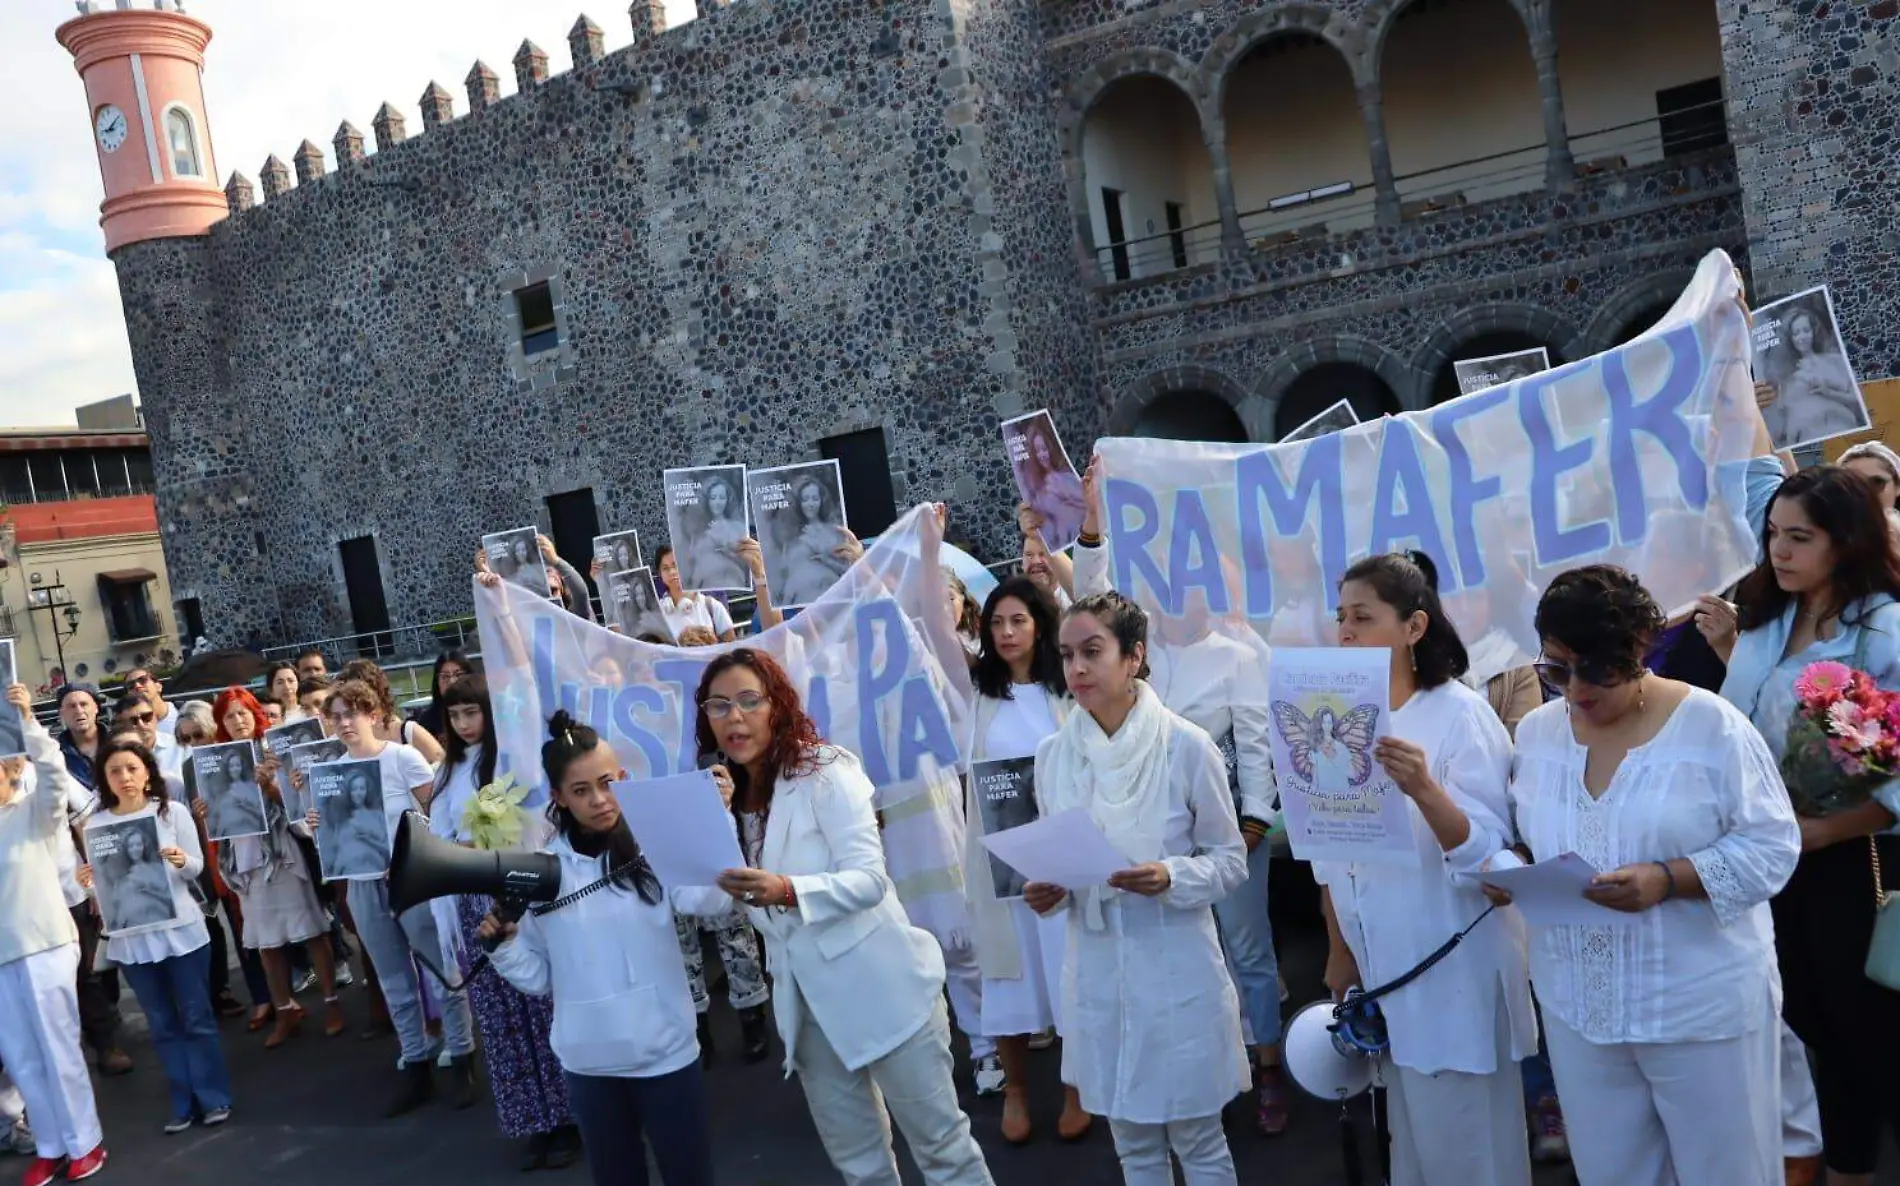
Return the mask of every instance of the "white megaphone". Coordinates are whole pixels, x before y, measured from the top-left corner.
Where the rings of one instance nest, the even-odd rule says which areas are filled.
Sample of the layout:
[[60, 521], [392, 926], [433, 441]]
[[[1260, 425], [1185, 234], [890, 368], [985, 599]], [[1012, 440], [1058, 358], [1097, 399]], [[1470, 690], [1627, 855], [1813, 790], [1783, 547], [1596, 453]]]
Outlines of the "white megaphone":
[[1317, 1099], [1342, 1102], [1364, 1094], [1373, 1084], [1377, 1058], [1348, 1042], [1338, 1031], [1335, 1002], [1321, 1001], [1306, 1006], [1297, 1013], [1285, 1030], [1283, 1045], [1283, 1061], [1287, 1071], [1300, 1088]]

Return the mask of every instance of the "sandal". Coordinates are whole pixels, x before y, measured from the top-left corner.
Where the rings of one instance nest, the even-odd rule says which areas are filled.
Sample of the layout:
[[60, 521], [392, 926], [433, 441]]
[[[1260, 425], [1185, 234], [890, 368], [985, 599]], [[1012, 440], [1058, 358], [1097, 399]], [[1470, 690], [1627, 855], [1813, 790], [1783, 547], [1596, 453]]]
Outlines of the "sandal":
[[251, 1032], [257, 1032], [270, 1025], [275, 1016], [275, 1008], [270, 1005], [263, 1005], [254, 1008], [247, 1022], [247, 1029]]

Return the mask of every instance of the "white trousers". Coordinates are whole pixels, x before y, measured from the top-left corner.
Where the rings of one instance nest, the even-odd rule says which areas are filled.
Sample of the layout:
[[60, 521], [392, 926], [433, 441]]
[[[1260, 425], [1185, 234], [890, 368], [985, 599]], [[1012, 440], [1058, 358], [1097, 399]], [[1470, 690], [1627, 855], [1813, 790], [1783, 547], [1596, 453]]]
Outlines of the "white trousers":
[[1173, 1186], [1175, 1180], [1170, 1162], [1170, 1153], [1180, 1161], [1186, 1186], [1237, 1186], [1236, 1173], [1219, 1114], [1211, 1116], [1153, 1124], [1110, 1119], [1110, 1131], [1122, 1169], [1125, 1186]]
[[1546, 1011], [1544, 1016], [1552, 1067], [1563, 1108], [1574, 1170], [1581, 1186], [1781, 1186], [1784, 1180], [1778, 1020], [1766, 1011], [1755, 1031], [1734, 1039], [1660, 1044], [1592, 1044]]
[[969, 1042], [971, 1060], [975, 1061], [996, 1053], [996, 1040], [982, 1033], [982, 973], [973, 947], [966, 945], [957, 949], [942, 947], [946, 970], [946, 988], [958, 1028]]
[[1497, 1072], [1483, 1075], [1448, 1071], [1429, 1074], [1387, 1063], [1382, 1068], [1389, 1120], [1392, 1186], [1531, 1186], [1532, 1178], [1521, 1072], [1513, 1059], [1509, 1020], [1501, 999], [1497, 1011]]
[[1820, 1156], [1823, 1152], [1818, 1101], [1805, 1046], [1785, 1022], [1779, 1022], [1783, 1153], [1786, 1158], [1804, 1158]]
[[77, 942], [0, 965], [0, 1060], [19, 1089], [36, 1137], [38, 1156], [51, 1159], [84, 1157], [102, 1144], [102, 1133], [82, 1046], [76, 985], [80, 954]]
[[940, 1000], [930, 1022], [889, 1054], [857, 1071], [846, 1068], [808, 1011], [803, 1015], [795, 1046], [794, 1067], [825, 1150], [847, 1186], [901, 1186], [886, 1107], [904, 1136], [926, 1186], [995, 1186], [957, 1098], [946, 1013]]

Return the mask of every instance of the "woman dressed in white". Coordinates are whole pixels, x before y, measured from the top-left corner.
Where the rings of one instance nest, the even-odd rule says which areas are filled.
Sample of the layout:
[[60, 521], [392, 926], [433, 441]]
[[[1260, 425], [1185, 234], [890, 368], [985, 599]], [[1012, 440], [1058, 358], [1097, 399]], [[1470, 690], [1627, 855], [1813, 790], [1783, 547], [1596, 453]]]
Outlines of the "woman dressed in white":
[[1035, 784], [1044, 814], [1086, 809], [1113, 846], [1136, 865], [1078, 895], [1035, 881], [1025, 887], [1025, 901], [1040, 913], [1067, 911], [1069, 941], [1063, 981], [1063, 1080], [1077, 1086], [1084, 1109], [1108, 1118], [1127, 1186], [1170, 1186], [1170, 1153], [1181, 1162], [1188, 1186], [1234, 1186], [1236, 1173], [1221, 1125], [1221, 1109], [1251, 1085], [1236, 993], [1220, 949], [1211, 905], [1246, 881], [1246, 854], [1220, 752], [1205, 731], [1168, 711], [1145, 681], [1148, 618], [1141, 609], [1114, 592], [1082, 598], [1068, 611], [1059, 636], [1065, 679], [1079, 709], [1038, 749]]
[[[1413, 867], [1314, 862], [1331, 942], [1325, 981], [1337, 997], [1354, 987], [1375, 987], [1402, 976], [1483, 915], [1487, 900], [1473, 876], [1511, 840], [1508, 789], [1512, 749], [1505, 729], [1484, 698], [1459, 682], [1469, 659], [1437, 596], [1435, 570], [1421, 553], [1371, 556], [1348, 569], [1341, 583], [1338, 612], [1340, 646], [1391, 648], [1391, 736], [1381, 739], [1373, 755], [1406, 797], [1419, 860]], [[1519, 1061], [1537, 1051], [1537, 1030], [1527, 977], [1524, 928], [1514, 910], [1483, 920], [1449, 956], [1418, 979], [1378, 1001], [1390, 1034], [1387, 1075], [1393, 1186], [1529, 1186], [1531, 1175]]]
[[1544, 651], [1538, 675], [1564, 698], [1533, 711], [1519, 724], [1512, 796], [1526, 857], [1546, 861], [1573, 851], [1601, 870], [1584, 896], [1611, 911], [1602, 924], [1534, 928], [1531, 965], [1580, 1186], [1780, 1186], [1784, 1179], [1778, 1046], [1780, 989], [1769, 900], [1789, 880], [1800, 854], [1800, 830], [1767, 744], [1744, 715], [1717, 695], [1648, 673], [1642, 659], [1663, 622], [1662, 612], [1633, 576], [1612, 566], [1590, 566], [1558, 575], [1541, 599], [1534, 622]]

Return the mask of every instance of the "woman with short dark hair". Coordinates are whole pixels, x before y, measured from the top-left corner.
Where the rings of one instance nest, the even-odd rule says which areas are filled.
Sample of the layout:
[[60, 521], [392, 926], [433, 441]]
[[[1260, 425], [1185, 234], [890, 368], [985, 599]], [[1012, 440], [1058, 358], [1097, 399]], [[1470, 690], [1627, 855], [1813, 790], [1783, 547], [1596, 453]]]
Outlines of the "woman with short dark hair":
[[1531, 968], [1581, 1186], [1659, 1186], [1677, 1181], [1762, 1186], [1783, 1181], [1777, 973], [1769, 900], [1787, 882], [1799, 854], [1800, 834], [1771, 752], [1749, 720], [1722, 697], [1648, 672], [1643, 659], [1663, 625], [1662, 611], [1632, 575], [1609, 565], [1560, 573], [1543, 595], [1534, 618], [1543, 653], [1538, 675], [1563, 698], [1536, 709], [1520, 722], [1511, 794], [1525, 859], [1547, 862], [1574, 852], [1598, 871], [1583, 896], [1627, 919], [1540, 927], [1531, 940]]

